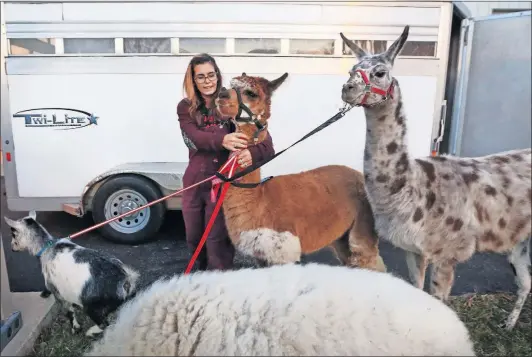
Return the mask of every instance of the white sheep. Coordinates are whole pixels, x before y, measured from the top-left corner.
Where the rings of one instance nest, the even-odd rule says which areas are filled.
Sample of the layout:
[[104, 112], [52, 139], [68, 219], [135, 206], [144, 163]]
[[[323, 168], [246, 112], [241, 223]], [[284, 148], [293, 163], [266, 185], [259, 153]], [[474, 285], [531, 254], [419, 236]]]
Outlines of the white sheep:
[[285, 355], [346, 356], [350, 355], [407, 356], [475, 356], [467, 328], [453, 310], [440, 301], [399, 278], [389, 274], [363, 269], [315, 264], [299, 265], [291, 263], [267, 268], [219, 272], [215, 271], [201, 272], [157, 281], [119, 309], [115, 323], [109, 326], [100, 340], [95, 342], [86, 356], [230, 356]]
[[52, 294], [67, 310], [67, 316], [71, 324], [73, 334], [78, 332], [82, 329], [76, 318], [76, 310], [82, 310], [96, 323], [86, 333], [87, 337], [99, 335], [108, 324], [109, 315], [115, 311], [124, 301], [134, 296], [139, 275], [135, 270], [125, 265], [117, 258], [105, 256], [97, 251], [80, 246], [68, 239], [55, 239], [36, 219], [36, 212], [31, 210], [28, 216], [17, 220], [13, 220], [3, 217], [11, 229], [12, 235], [11, 246], [13, 251], [21, 251], [26, 250], [29, 254], [39, 257], [46, 286], [40, 296], [46, 298]]

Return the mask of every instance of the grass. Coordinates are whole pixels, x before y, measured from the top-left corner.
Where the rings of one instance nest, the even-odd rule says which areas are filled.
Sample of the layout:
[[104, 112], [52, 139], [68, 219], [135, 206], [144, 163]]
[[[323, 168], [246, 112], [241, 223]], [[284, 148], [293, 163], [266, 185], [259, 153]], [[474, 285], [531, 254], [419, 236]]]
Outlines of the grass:
[[[503, 293], [496, 294], [472, 295], [452, 297], [450, 303], [470, 331], [474, 343], [477, 356], [532, 356], [532, 308], [531, 295], [529, 295], [515, 328], [510, 332], [498, 327], [499, 323], [504, 322], [512, 308], [515, 300], [515, 295]], [[84, 336], [85, 330], [91, 326], [91, 322], [82, 314], [78, 314], [78, 320], [82, 326], [82, 333], [74, 335], [72, 334], [67, 320], [62, 312], [55, 317], [53, 321], [39, 336], [33, 348], [31, 356], [81, 356], [91, 344], [91, 340]]]
[[478, 356], [532, 356], [532, 312], [531, 293], [529, 295], [514, 329], [511, 331], [507, 331], [503, 328], [498, 327], [498, 324], [504, 322], [513, 308], [516, 296], [511, 294], [503, 293], [475, 295], [474, 294], [451, 298], [451, 305], [465, 324], [470, 332], [473, 341], [475, 345], [475, 351]]
[[75, 316], [82, 327], [82, 332], [76, 334], [72, 334], [70, 325], [63, 309], [52, 319], [54, 320], [44, 329], [43, 329], [37, 339], [29, 356], [44, 356], [48, 357], [53, 356], [81, 356], [90, 346], [92, 340], [84, 335], [87, 329], [92, 325], [89, 319], [86, 315], [79, 313]]

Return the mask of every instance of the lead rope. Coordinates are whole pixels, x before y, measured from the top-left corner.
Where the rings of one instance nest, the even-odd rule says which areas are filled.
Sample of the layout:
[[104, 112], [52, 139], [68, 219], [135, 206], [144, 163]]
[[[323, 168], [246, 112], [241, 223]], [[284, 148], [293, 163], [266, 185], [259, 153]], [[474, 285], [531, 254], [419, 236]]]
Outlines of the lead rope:
[[[189, 274], [210, 232], [224, 200], [227, 191], [229, 187], [230, 183], [224, 181], [220, 196], [212, 213], [209, 221], [197, 247], [183, 275]], [[231, 162], [229, 170], [226, 170], [226, 166], [222, 171], [229, 171], [229, 176], [232, 176], [237, 162], [237, 156], [235, 155], [227, 162]]]
[[[94, 230], [104, 225], [137, 212], [155, 204], [159, 203], [169, 198], [177, 195], [202, 184], [216, 179], [216, 174], [209, 177], [190, 186], [186, 187], [168, 195], [132, 210], [107, 220], [98, 224], [92, 226], [66, 237], [55, 240], [52, 240], [45, 242], [44, 246], [37, 252], [36, 257], [40, 258], [44, 252], [53, 246], [61, 239], [66, 239], [71, 240], [79, 236]], [[236, 164], [236, 155], [234, 157], [230, 159], [220, 168], [219, 172], [227, 171], [228, 166]]]

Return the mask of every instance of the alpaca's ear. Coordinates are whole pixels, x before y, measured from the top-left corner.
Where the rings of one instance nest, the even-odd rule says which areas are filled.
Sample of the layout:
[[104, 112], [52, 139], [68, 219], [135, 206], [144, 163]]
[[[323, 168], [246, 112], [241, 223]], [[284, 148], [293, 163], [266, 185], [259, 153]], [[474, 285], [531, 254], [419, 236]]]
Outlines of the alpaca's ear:
[[288, 73], [284, 73], [283, 75], [276, 79], [269, 82], [269, 87], [272, 92], [276, 90], [285, 80], [288, 77]]
[[342, 39], [345, 43], [353, 52], [359, 61], [363, 58], [369, 55], [368, 54], [364, 49], [363, 49], [343, 35], [343, 33], [339, 33]]
[[400, 36], [387, 50], [384, 54], [385, 58], [393, 65], [394, 61], [397, 56], [401, 51], [408, 37], [409, 33], [409, 26], [407, 25]]
[[17, 228], [18, 225], [16, 221], [12, 220], [9, 218], [5, 216], [4, 215], [4, 219], [9, 226], [13, 228]]
[[35, 210], [30, 210], [28, 216], [35, 220], [36, 220], [36, 215], [37, 215]]

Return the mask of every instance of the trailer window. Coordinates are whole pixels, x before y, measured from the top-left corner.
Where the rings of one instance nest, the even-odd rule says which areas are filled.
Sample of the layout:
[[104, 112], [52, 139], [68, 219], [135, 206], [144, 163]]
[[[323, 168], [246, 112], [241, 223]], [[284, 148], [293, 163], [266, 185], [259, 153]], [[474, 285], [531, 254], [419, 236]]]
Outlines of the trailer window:
[[26, 38], [22, 39], [12, 38], [10, 41], [10, 55], [19, 55], [42, 54], [55, 54], [55, 39], [51, 38], [37, 39], [39, 38]]
[[123, 47], [124, 53], [171, 53], [171, 42], [170, 38], [124, 38]]
[[179, 53], [208, 53], [213, 54], [226, 52], [226, 38], [179, 38]]
[[236, 38], [235, 41], [235, 53], [246, 53], [269, 54], [279, 54], [281, 50], [281, 40], [274, 38]]
[[434, 57], [436, 54], [436, 42], [420, 41], [407, 41], [399, 55], [402, 56], [423, 56]]
[[334, 40], [324, 39], [290, 39], [289, 46], [289, 54], [299, 54], [322, 55], [334, 55]]
[[81, 53], [85, 54], [106, 53], [115, 53], [115, 40], [112, 38], [64, 38], [64, 53], [69, 54], [76, 54]]
[[[387, 50], [387, 41], [383, 40], [353, 40], [353, 42], [365, 50], [370, 53], [381, 53]], [[353, 55], [353, 51], [342, 41], [343, 46], [342, 51], [342, 55]]]

